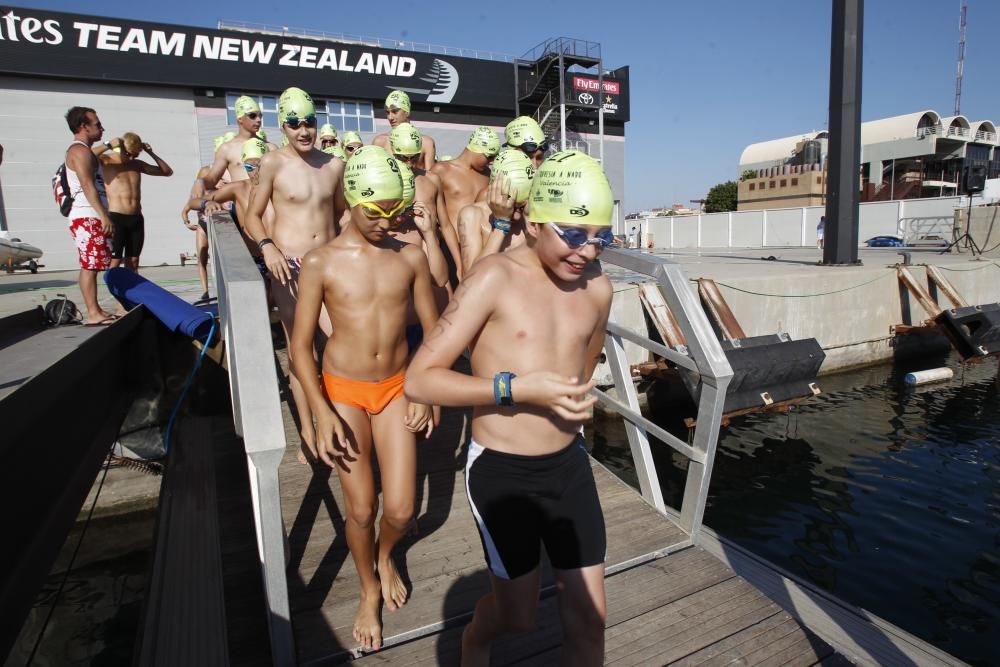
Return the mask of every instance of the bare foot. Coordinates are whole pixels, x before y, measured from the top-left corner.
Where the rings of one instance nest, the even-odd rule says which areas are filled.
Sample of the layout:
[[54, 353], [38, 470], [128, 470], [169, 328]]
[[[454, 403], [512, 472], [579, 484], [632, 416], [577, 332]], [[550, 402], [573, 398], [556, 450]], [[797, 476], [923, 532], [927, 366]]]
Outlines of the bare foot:
[[402, 607], [407, 601], [407, 591], [405, 585], [399, 575], [390, 555], [385, 561], [379, 563], [378, 568], [378, 575], [381, 582], [381, 589], [382, 597], [386, 607], [390, 610], [396, 610]]
[[376, 589], [367, 594], [363, 589], [361, 592], [358, 610], [354, 621], [353, 636], [364, 651], [379, 650], [382, 644], [382, 627], [379, 617], [379, 609], [381, 602], [380, 592]]
[[471, 624], [465, 627], [462, 636], [462, 644], [461, 659], [460, 663], [462, 667], [474, 667], [483, 666], [488, 667], [490, 662], [490, 649], [489, 645], [484, 647], [479, 645], [470, 638]]

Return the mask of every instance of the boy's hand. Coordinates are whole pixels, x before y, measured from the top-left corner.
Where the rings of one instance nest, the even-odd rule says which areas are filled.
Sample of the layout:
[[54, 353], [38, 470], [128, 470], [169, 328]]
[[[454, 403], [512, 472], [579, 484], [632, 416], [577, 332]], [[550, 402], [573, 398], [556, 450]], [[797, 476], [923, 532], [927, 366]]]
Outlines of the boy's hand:
[[410, 402], [407, 411], [407, 416], [404, 422], [407, 430], [416, 433], [426, 429], [425, 437], [430, 437], [435, 425], [435, 421], [432, 417], [432, 410], [431, 406], [418, 403]]
[[490, 209], [494, 217], [510, 221], [513, 214], [514, 202], [510, 178], [504, 175], [494, 179], [489, 185], [487, 201]]
[[287, 261], [279, 249], [272, 243], [263, 245], [262, 254], [266, 265], [271, 274], [279, 280], [284, 287], [291, 279], [291, 273]]
[[413, 216], [414, 223], [418, 230], [422, 235], [426, 235], [435, 231], [437, 227], [437, 221], [431, 212], [422, 202], [416, 201], [413, 206], [414, 218]]
[[581, 384], [576, 377], [567, 377], [548, 371], [539, 371], [518, 376], [512, 380], [510, 390], [515, 403], [528, 403], [547, 408], [557, 416], [568, 421], [582, 422], [590, 418], [589, 410], [597, 401], [597, 397], [585, 395], [597, 384], [592, 380]]
[[342, 421], [331, 409], [324, 409], [314, 414], [315, 422], [315, 449], [312, 453], [330, 467], [334, 467], [336, 463], [334, 459], [342, 457], [348, 460], [354, 460], [350, 455], [350, 449], [354, 449], [355, 453], [360, 453], [356, 447], [352, 447], [345, 433]]

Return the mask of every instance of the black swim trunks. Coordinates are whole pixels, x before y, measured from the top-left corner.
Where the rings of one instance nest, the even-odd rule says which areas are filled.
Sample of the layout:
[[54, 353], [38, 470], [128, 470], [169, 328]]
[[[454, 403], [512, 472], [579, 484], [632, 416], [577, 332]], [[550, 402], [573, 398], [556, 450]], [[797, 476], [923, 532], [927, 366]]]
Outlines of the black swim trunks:
[[486, 449], [474, 441], [470, 442], [466, 470], [466, 491], [479, 531], [489, 568], [496, 577], [513, 579], [533, 571], [540, 563], [540, 545], [544, 543], [551, 565], [557, 569], [574, 569], [602, 564], [606, 557], [606, 536], [604, 520], [591, 467], [582, 436], [578, 436], [569, 446], [555, 453], [541, 456], [523, 456]]
[[144, 244], [144, 219], [141, 212], [136, 214], [126, 214], [109, 211], [109, 216], [114, 226], [113, 235], [111, 240], [112, 258], [117, 259], [122, 259], [126, 257], [139, 257]]

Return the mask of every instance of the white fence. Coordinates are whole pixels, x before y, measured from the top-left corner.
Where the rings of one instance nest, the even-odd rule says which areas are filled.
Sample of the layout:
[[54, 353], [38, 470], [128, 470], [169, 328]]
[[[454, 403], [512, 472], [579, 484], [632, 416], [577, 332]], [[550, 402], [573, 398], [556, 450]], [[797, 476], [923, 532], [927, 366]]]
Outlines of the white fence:
[[[660, 217], [626, 220], [624, 233], [629, 233], [634, 226], [641, 233], [644, 247], [667, 248], [787, 247], [816, 246], [816, 226], [825, 212], [825, 206], [806, 207]], [[883, 235], [900, 236], [908, 244], [930, 236], [951, 240], [955, 208], [967, 206], [967, 197], [945, 197], [864, 203], [860, 205], [859, 244], [874, 236]]]

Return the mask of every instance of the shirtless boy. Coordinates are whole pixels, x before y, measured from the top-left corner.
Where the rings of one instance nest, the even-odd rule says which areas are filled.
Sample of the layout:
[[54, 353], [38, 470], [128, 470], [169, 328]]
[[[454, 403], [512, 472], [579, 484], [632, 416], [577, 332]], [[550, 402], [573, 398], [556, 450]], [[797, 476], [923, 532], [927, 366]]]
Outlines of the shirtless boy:
[[[394, 90], [386, 97], [385, 106], [386, 115], [392, 130], [404, 123], [409, 123], [411, 108], [411, 103], [408, 95], [404, 91]], [[419, 157], [416, 161], [416, 166], [421, 169], [428, 170], [434, 165], [436, 149], [435, 142], [430, 136], [424, 137], [422, 148]], [[372, 143], [388, 151], [391, 149], [390, 133], [384, 133], [375, 137]]]
[[446, 216], [448, 221], [455, 226], [456, 236], [458, 215], [462, 208], [474, 202], [479, 192], [488, 186], [489, 180], [489, 168], [494, 158], [499, 152], [499, 139], [493, 129], [483, 126], [473, 132], [467, 145], [461, 154], [452, 160], [436, 163], [430, 172], [440, 177], [444, 194]]
[[536, 170], [542, 162], [549, 148], [549, 144], [540, 125], [532, 118], [528, 116], [521, 116], [508, 123], [505, 129], [505, 145], [519, 150], [532, 160]]
[[255, 136], [260, 129], [262, 121], [262, 115], [259, 106], [255, 100], [248, 96], [242, 96], [236, 100], [234, 105], [239, 131], [232, 137], [224, 140], [222, 144], [216, 148], [215, 157], [208, 174], [203, 179], [205, 189], [211, 189], [215, 187], [224, 174], [228, 174], [229, 181], [245, 180], [247, 176], [240, 162], [242, 147], [245, 142]]
[[[257, 242], [270, 275], [272, 299], [277, 307], [289, 346], [291, 369], [289, 383], [296, 404], [303, 447], [300, 458], [303, 463], [316, 455], [312, 413], [295, 370], [294, 352], [291, 347], [299, 268], [306, 253], [327, 243], [337, 235], [336, 223], [345, 208], [342, 185], [344, 162], [315, 148], [316, 116], [312, 98], [303, 90], [293, 87], [284, 91], [278, 101], [278, 120], [289, 145], [263, 156], [257, 185], [248, 205], [246, 227], [252, 239]], [[269, 201], [273, 205], [275, 220], [269, 233], [262, 219]], [[321, 331], [328, 335], [331, 329], [328, 319], [323, 312], [318, 318]]]
[[436, 174], [430, 173], [419, 165], [424, 138], [418, 129], [408, 123], [399, 123], [389, 134], [393, 157], [400, 163], [406, 164], [415, 176], [415, 198], [432, 218], [440, 222], [440, 233], [453, 259], [457, 263], [460, 257], [459, 241], [453, 225], [448, 221], [441, 180]]
[[[337, 470], [343, 489], [346, 514], [346, 537], [361, 583], [360, 600], [352, 634], [366, 651], [382, 647], [380, 609], [382, 601], [390, 611], [406, 603], [406, 589], [390, 556], [393, 548], [410, 524], [415, 504], [416, 456], [415, 433], [432, 431], [431, 407], [406, 400], [402, 392], [409, 352], [404, 333], [408, 308], [413, 305], [423, 326], [430, 331], [437, 319], [426, 258], [419, 248], [393, 240], [386, 232], [402, 206], [402, 183], [396, 163], [383, 149], [372, 146], [358, 150], [345, 169], [344, 190], [351, 209], [351, 222], [335, 240], [309, 253], [303, 260], [291, 355], [316, 419], [317, 450], [322, 461]], [[322, 354], [323, 386], [311, 353], [317, 321], [324, 303], [334, 328]], [[371, 459], [373, 450], [378, 458], [384, 504], [376, 547], [375, 520], [378, 510]]]
[[[144, 219], [141, 208], [141, 183], [142, 175], [170, 177], [173, 173], [173, 169], [133, 132], [126, 132], [121, 137], [105, 144], [105, 148], [114, 148], [100, 153], [109, 203], [109, 215], [114, 226], [111, 242], [112, 256], [111, 268], [120, 266], [124, 259], [125, 266], [133, 271], [138, 271], [139, 257], [144, 244]], [[137, 159], [145, 150], [155, 162], [155, 166]]]
[[320, 150], [324, 150], [337, 145], [337, 132], [333, 125], [329, 123], [325, 123], [320, 129], [318, 133], [319, 145]]
[[[605, 610], [604, 571], [606, 540], [603, 517], [580, 426], [596, 399], [583, 397], [593, 386], [590, 378], [602, 349], [612, 296], [611, 284], [595, 261], [611, 239], [613, 196], [599, 163], [581, 153], [569, 150], [549, 157], [535, 174], [527, 208], [526, 245], [481, 259], [459, 287], [451, 303], [412, 361], [405, 381], [408, 399], [450, 406], [473, 405], [472, 434], [466, 468], [466, 491], [482, 539], [493, 590], [480, 600], [462, 638], [462, 665], [488, 665], [491, 641], [506, 633], [533, 629], [540, 587], [540, 544], [544, 544], [555, 575], [564, 640], [561, 665], [601, 665], [603, 656]], [[470, 345], [472, 377], [452, 370], [452, 363]]]
[[532, 161], [520, 151], [513, 149], [504, 149], [493, 162], [486, 201], [471, 204], [460, 210], [458, 224], [462, 260], [465, 273], [469, 272], [472, 266], [479, 258], [518, 247], [525, 243], [523, 210], [527, 202], [534, 172]]

